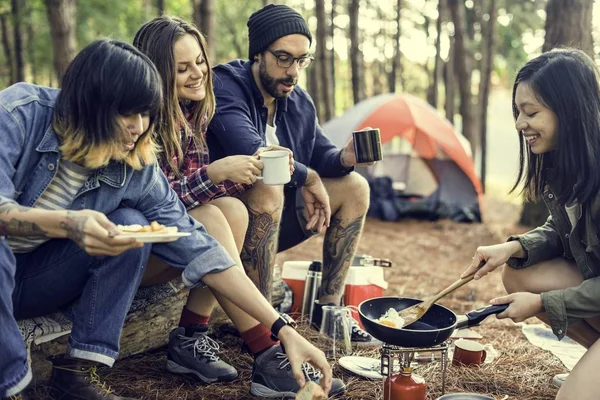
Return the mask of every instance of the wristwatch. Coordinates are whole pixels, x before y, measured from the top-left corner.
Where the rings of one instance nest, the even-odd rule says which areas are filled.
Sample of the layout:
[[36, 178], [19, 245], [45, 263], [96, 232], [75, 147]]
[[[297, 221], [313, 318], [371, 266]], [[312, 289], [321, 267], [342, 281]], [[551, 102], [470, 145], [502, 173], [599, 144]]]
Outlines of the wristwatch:
[[287, 325], [295, 329], [297, 325], [295, 321], [288, 315], [284, 313], [282, 313], [279, 317], [273, 324], [271, 328], [272, 337], [274, 340], [278, 340], [278, 336], [279, 332], [283, 327]]

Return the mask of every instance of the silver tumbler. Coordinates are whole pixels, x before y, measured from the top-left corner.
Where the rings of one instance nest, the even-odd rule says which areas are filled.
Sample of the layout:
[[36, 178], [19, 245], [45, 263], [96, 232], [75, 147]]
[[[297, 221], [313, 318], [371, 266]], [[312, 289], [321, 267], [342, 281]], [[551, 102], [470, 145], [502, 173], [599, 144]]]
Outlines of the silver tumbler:
[[322, 263], [319, 261], [313, 261], [310, 265], [306, 277], [301, 312], [303, 316], [307, 316], [309, 321], [312, 321], [312, 316], [314, 307], [314, 303], [317, 298], [322, 278]]

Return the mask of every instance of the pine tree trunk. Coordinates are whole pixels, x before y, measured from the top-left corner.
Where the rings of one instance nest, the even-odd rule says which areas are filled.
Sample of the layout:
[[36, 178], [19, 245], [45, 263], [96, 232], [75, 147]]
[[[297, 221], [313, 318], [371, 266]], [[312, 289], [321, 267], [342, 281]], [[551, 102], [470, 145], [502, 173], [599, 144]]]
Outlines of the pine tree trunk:
[[350, 0], [349, 7], [350, 50], [351, 67], [352, 77], [352, 87], [353, 99], [355, 104], [364, 99], [364, 91], [363, 72], [364, 70], [362, 53], [359, 48], [359, 28], [358, 24], [359, 6], [359, 0]]
[[49, 23], [53, 46], [54, 64], [56, 74], [60, 83], [68, 65], [74, 57], [76, 53], [75, 20], [76, 0], [45, 0], [46, 6], [47, 16]]
[[436, 53], [434, 64], [433, 75], [433, 80], [428, 92], [428, 101], [433, 107], [437, 109], [438, 103], [439, 91], [438, 89], [441, 78], [442, 70], [441, 47], [441, 41], [443, 13], [443, 5], [442, 0], [438, 0], [438, 17], [436, 21], [436, 34], [437, 34], [435, 43]]
[[165, 14], [165, 1], [163, 0], [156, 0], [156, 7], [158, 16], [161, 16]]
[[335, 47], [334, 42], [335, 44], [334, 36], [335, 38], [335, 22], [334, 24], [336, 13], [335, 11], [336, 7], [336, 0], [331, 0], [331, 4], [332, 8], [331, 13], [331, 23], [329, 35], [331, 39], [330, 64], [331, 88], [331, 103], [333, 112], [332, 117], [335, 117], [336, 111], [336, 85], [335, 62], [336, 58]]
[[16, 82], [25, 81], [25, 74], [24, 51], [23, 45], [22, 22], [22, 18], [23, 0], [11, 0], [11, 5], [13, 24], [14, 64], [14, 77]]
[[15, 82], [13, 64], [12, 51], [9, 36], [8, 19], [6, 14], [0, 14], [0, 30], [2, 39], [2, 43], [4, 55], [8, 72], [8, 85], [9, 85]]
[[448, 59], [444, 66], [445, 101], [445, 110], [446, 118], [454, 125], [455, 105], [455, 80], [454, 67], [455, 49], [454, 38], [450, 36], [450, 46], [449, 50]]
[[558, 46], [567, 46], [580, 48], [594, 58], [592, 30], [593, 0], [549, 0], [546, 7], [545, 40], [542, 51], [547, 51]]
[[216, 44], [214, 30], [214, 4], [213, 0], [201, 0], [200, 7], [200, 28], [206, 37], [208, 46], [208, 53], [211, 63], [214, 64], [216, 57], [216, 51], [215, 46]]
[[31, 82], [36, 83], [38, 82], [38, 62], [35, 57], [34, 40], [35, 35], [31, 15], [31, 9], [28, 11], [29, 17], [27, 20], [26, 30], [27, 34], [26, 46], [27, 50], [27, 63], [30, 68], [31, 78]]
[[319, 67], [318, 63], [313, 63], [307, 70], [307, 89], [313, 101], [316, 110], [318, 115], [320, 115], [320, 108], [321, 104], [320, 100], [319, 83], [319, 75], [320, 77]]
[[190, 0], [191, 6], [193, 11], [192, 12], [192, 19], [194, 23], [199, 30], [202, 30], [202, 25], [201, 27], [202, 21], [200, 7], [200, 1], [202, 0]]
[[471, 87], [472, 61], [472, 57], [469, 50], [469, 39], [466, 28], [465, 8], [462, 0], [449, 0], [448, 5], [452, 19], [454, 24], [455, 54], [454, 58], [460, 99], [460, 113], [462, 117], [462, 133], [468, 139], [475, 155], [478, 146], [478, 137], [475, 124], [475, 116], [473, 110]]
[[397, 0], [396, 9], [396, 26], [397, 28], [394, 36], [393, 49], [394, 49], [392, 62], [391, 67], [391, 71], [389, 75], [389, 93], [396, 93], [397, 78], [399, 69], [401, 69], [400, 62], [401, 53], [400, 52], [400, 43], [401, 30], [402, 0]]
[[483, 26], [483, 37], [481, 49], [482, 56], [481, 63], [481, 76], [479, 88], [479, 97], [480, 105], [479, 114], [481, 141], [481, 172], [480, 177], [483, 191], [485, 192], [486, 170], [487, 140], [487, 112], [489, 100], [490, 84], [491, 73], [492, 69], [495, 43], [495, 28], [497, 15], [496, 0], [489, 0], [489, 8], [487, 12], [489, 19]]
[[323, 122], [331, 119], [334, 114], [331, 99], [331, 74], [329, 73], [330, 67], [330, 53], [327, 49], [327, 27], [326, 23], [327, 19], [327, 15], [325, 11], [325, 0], [316, 0], [315, 5], [315, 11], [317, 19], [317, 46], [316, 53], [319, 66], [319, 90], [322, 114], [319, 116], [319, 120]]
[[373, 82], [374, 90], [373, 88], [374, 95], [386, 93], [389, 86], [389, 82], [387, 80], [388, 74], [386, 74], [386, 66], [383, 62], [376, 58], [373, 63], [374, 67], [375, 74], [373, 77]]

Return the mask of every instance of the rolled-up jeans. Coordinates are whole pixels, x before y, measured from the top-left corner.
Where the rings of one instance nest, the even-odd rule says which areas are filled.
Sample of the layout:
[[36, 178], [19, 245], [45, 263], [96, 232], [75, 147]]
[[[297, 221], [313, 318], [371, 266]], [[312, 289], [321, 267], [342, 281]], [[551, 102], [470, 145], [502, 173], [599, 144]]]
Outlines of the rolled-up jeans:
[[[5, 239], [0, 239], [0, 398], [18, 393], [25, 388], [31, 379], [31, 373], [27, 361], [26, 349], [15, 320], [46, 315], [78, 299], [74, 312], [73, 326], [68, 343], [69, 356], [101, 363], [111, 366], [118, 356], [120, 337], [125, 318], [143, 275], [146, 262], [151, 250], [151, 245], [146, 245], [142, 248], [128, 250], [117, 256], [91, 256], [69, 239], [52, 239], [31, 252], [13, 255]], [[107, 216], [115, 224], [147, 224], [148, 222], [140, 212], [127, 208], [119, 208]]]

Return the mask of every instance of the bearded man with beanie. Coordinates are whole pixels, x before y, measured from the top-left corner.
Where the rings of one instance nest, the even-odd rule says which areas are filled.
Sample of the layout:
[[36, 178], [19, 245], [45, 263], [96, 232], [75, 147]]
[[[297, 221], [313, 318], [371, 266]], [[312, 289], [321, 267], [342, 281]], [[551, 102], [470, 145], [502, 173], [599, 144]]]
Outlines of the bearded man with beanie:
[[[340, 305], [346, 276], [358, 244], [369, 203], [369, 186], [365, 179], [352, 170], [357, 163], [352, 139], [341, 149], [335, 147], [320, 128], [313, 102], [309, 94], [297, 85], [300, 71], [310, 66], [314, 59], [309, 52], [312, 41], [312, 35], [304, 18], [289, 6], [270, 4], [253, 13], [248, 20], [249, 48], [249, 61], [236, 60], [215, 67], [213, 80], [216, 99], [216, 111], [208, 130], [207, 141], [212, 161], [231, 155], [241, 154], [252, 155], [261, 147], [284, 148], [291, 150], [294, 158], [294, 172], [289, 183], [284, 186], [270, 186], [258, 181], [240, 196], [249, 210], [249, 224], [241, 258], [247, 273], [267, 299], [271, 300], [273, 267], [276, 253], [291, 248], [319, 233], [324, 233], [323, 254], [323, 277], [318, 299], [315, 303], [312, 322], [316, 328], [320, 325], [323, 305]], [[351, 341], [355, 344], [376, 344], [375, 340], [354, 321]]]

